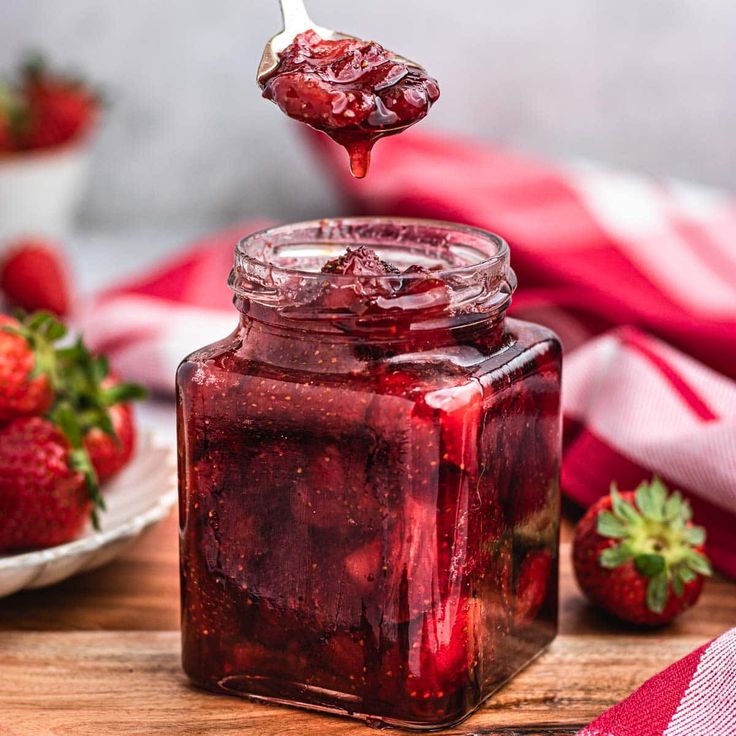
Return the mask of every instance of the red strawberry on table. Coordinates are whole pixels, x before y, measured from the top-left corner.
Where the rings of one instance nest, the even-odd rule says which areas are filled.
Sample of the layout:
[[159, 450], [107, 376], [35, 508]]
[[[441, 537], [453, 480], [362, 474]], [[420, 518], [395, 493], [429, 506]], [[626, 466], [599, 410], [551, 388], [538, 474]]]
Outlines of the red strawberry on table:
[[620, 493], [613, 486], [610, 495], [601, 499], [590, 508], [576, 528], [573, 550], [573, 559], [575, 575], [582, 590], [592, 602], [616, 617], [637, 624], [654, 625], [666, 623], [697, 602], [705, 577], [711, 574], [711, 567], [704, 553], [705, 529], [692, 525], [690, 504], [677, 492], [669, 495], [663, 483], [656, 478], [649, 483], [644, 482], [633, 492]]
[[63, 334], [64, 328], [49, 315], [34, 315], [22, 323], [10, 317], [0, 314], [0, 423], [21, 416], [42, 414], [50, 408], [53, 399], [52, 378], [55, 368], [53, 341]]
[[10, 303], [27, 311], [46, 310], [60, 316], [68, 315], [71, 307], [70, 291], [66, 268], [61, 252], [56, 246], [44, 240], [36, 239], [23, 239], [12, 244], [0, 265], [0, 288]]
[[89, 515], [91, 501], [85, 478], [83, 458], [78, 457], [61, 430], [48, 420], [40, 417], [27, 417], [14, 420], [0, 429], [0, 537], [0, 551], [52, 546], [72, 540], [78, 535]]

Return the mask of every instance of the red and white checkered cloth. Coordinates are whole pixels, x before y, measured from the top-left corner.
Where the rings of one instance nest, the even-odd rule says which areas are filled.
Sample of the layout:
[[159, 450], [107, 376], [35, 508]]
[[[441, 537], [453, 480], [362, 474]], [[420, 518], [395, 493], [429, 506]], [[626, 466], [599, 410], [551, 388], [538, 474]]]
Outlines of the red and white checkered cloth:
[[576, 735], [579, 736], [736, 736], [736, 627], [707, 644], [697, 649], [647, 681], [629, 697], [610, 709]]
[[[567, 353], [564, 372], [565, 448], [562, 490], [584, 506], [608, 491], [611, 480], [627, 489], [656, 473], [691, 498], [697, 521], [709, 528], [708, 552], [719, 570], [736, 576], [736, 200], [699, 187], [626, 175], [585, 165], [553, 166], [485, 146], [411, 131], [377, 145], [373, 171], [362, 182], [349, 178], [343, 151], [328, 141], [323, 151], [356, 211], [366, 214], [411, 215], [460, 221], [499, 232], [509, 240], [520, 285], [511, 308], [515, 315], [545, 323], [560, 333]], [[109, 352], [119, 371], [162, 391], [171, 391], [176, 364], [188, 352], [230, 332], [236, 322], [226, 283], [235, 239], [261, 225], [249, 223], [214, 236], [144, 277], [99, 296], [84, 329], [93, 346]]]

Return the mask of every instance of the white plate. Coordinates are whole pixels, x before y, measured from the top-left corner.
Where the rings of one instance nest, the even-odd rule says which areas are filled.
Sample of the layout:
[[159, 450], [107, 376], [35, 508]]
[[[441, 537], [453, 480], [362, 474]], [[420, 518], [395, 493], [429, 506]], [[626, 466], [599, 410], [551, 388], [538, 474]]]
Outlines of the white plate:
[[90, 523], [81, 537], [69, 543], [46, 549], [18, 554], [0, 555], [0, 598], [25, 588], [38, 588], [54, 584], [78, 573], [88, 571], [106, 564], [122, 552], [147, 529], [165, 517], [177, 503], [176, 452], [149, 432], [142, 432], [139, 437], [138, 449], [130, 464], [104, 488], [107, 510], [100, 513], [101, 531], [95, 531]]

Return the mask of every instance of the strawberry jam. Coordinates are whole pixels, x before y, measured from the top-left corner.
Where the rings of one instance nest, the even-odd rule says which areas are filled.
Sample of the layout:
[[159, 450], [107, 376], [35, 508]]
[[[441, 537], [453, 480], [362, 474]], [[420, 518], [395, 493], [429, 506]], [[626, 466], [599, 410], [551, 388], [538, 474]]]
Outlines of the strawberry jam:
[[347, 149], [352, 173], [360, 179], [368, 172], [371, 149], [378, 138], [400, 132], [425, 117], [431, 106], [439, 97], [439, 86], [423, 69], [395, 56], [377, 43], [352, 38], [325, 40], [311, 30], [298, 35], [290, 45], [279, 54], [280, 63], [263, 84], [263, 96], [275, 102], [285, 114], [324, 132]]
[[506, 244], [498, 237], [470, 228], [427, 221], [354, 218], [274, 228], [245, 238], [237, 247], [230, 280], [241, 321], [230, 335], [188, 356], [178, 370], [183, 664], [193, 682], [215, 691], [351, 715], [375, 723], [427, 730], [462, 720], [546, 646], [556, 634], [560, 430], [560, 346], [547, 329], [504, 317], [515, 283]]

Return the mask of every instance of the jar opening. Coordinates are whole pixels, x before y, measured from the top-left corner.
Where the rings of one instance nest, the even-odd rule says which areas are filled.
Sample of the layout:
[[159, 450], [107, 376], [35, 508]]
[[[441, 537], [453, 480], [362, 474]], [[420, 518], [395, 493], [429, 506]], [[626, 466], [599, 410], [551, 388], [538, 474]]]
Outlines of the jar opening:
[[[228, 281], [237, 298], [287, 310], [293, 318], [306, 309], [310, 317], [378, 312], [385, 316], [398, 308], [401, 312], [443, 311], [451, 315], [494, 312], [507, 306], [517, 282], [509, 264], [509, 250], [505, 241], [497, 235], [475, 228], [454, 223], [417, 219], [367, 218], [328, 219], [275, 227], [246, 236], [236, 245], [234, 266]], [[377, 275], [323, 273], [320, 269], [328, 262], [359, 246], [370, 248], [383, 260], [395, 267], [395, 272]], [[442, 287], [442, 298], [437, 288], [433, 294], [431, 286]]]

